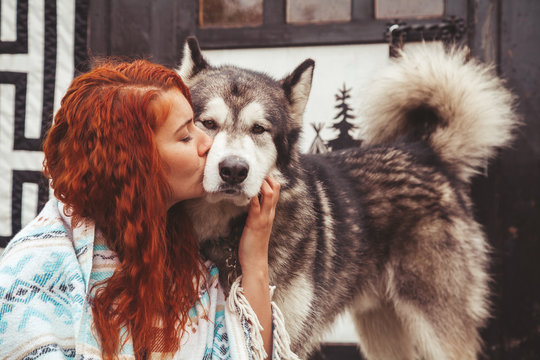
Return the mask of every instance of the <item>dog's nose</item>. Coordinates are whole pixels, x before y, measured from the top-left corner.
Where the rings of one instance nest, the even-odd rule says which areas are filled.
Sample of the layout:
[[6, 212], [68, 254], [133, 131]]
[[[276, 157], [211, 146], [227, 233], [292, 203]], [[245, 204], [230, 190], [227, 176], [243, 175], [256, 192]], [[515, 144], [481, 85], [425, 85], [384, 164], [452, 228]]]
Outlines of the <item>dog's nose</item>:
[[225, 159], [219, 163], [219, 173], [222, 179], [227, 183], [231, 185], [239, 184], [245, 180], [248, 174], [249, 166], [246, 161], [239, 157], [234, 156], [230, 156]]

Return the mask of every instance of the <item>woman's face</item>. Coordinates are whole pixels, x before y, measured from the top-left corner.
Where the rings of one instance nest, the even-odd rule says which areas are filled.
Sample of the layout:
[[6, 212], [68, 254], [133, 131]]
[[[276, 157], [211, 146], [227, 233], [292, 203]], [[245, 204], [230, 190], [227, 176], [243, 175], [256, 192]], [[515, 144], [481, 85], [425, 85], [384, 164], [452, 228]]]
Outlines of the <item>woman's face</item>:
[[172, 191], [172, 196], [168, 203], [169, 207], [180, 201], [202, 196], [204, 192], [202, 183], [207, 154], [213, 140], [193, 123], [193, 111], [187, 100], [179, 90], [171, 90], [164, 93], [156, 102], [156, 106], [170, 107], [168, 115], [163, 123], [156, 130], [154, 136], [160, 156], [164, 165], [168, 181]]

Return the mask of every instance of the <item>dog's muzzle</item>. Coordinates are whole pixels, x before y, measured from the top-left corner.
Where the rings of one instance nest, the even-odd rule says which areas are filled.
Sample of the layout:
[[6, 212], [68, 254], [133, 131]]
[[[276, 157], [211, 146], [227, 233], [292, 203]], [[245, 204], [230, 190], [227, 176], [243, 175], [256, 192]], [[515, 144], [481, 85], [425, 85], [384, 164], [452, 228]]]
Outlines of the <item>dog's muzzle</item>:
[[243, 159], [237, 156], [230, 156], [222, 160], [219, 164], [219, 174], [222, 180], [227, 184], [232, 186], [241, 184], [247, 177], [249, 172], [249, 166], [247, 162]]

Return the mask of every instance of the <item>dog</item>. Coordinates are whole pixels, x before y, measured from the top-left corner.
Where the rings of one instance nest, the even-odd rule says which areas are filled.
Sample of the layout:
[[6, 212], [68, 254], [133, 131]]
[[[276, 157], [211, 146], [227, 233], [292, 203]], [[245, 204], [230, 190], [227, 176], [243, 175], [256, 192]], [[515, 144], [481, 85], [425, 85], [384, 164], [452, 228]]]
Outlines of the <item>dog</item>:
[[301, 358], [307, 358], [319, 349], [321, 337], [338, 315], [347, 310], [351, 312], [360, 340], [359, 346], [366, 359], [460, 359], [476, 359], [482, 347], [479, 331], [489, 318], [489, 248], [481, 226], [474, 218], [469, 186], [472, 178], [498, 150], [510, 144], [518, 120], [514, 110], [514, 98], [491, 68], [469, 58], [467, 50], [428, 45], [407, 49], [373, 80], [363, 105], [365, 138], [361, 147], [314, 155], [299, 153], [298, 142], [303, 123], [303, 114], [311, 87], [315, 61], [307, 59], [281, 80], [253, 71], [232, 66], [211, 66], [204, 57], [195, 38], [187, 38], [178, 72], [191, 90], [196, 124], [214, 138], [205, 167], [203, 185], [208, 196], [184, 203], [205, 254], [219, 267], [221, 283], [226, 287], [237, 274], [234, 256], [240, 229], [247, 212], [249, 199], [257, 195], [264, 178], [271, 174], [282, 186], [270, 241], [269, 258], [270, 281], [277, 286], [273, 299], [283, 312], [293, 351]]

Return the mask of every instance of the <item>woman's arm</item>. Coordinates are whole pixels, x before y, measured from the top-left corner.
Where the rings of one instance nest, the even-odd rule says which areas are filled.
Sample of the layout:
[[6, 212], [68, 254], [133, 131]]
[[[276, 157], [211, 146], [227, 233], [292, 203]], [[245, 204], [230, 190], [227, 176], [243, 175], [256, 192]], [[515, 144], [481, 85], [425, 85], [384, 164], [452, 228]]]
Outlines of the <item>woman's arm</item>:
[[270, 302], [268, 264], [268, 248], [269, 240], [280, 190], [280, 185], [273, 179], [267, 178], [261, 188], [261, 194], [260, 201], [257, 196], [251, 199], [249, 212], [239, 245], [239, 260], [242, 270], [242, 287], [246, 298], [256, 314], [263, 329], [261, 333], [265, 350], [270, 358], [272, 351], [272, 314]]

